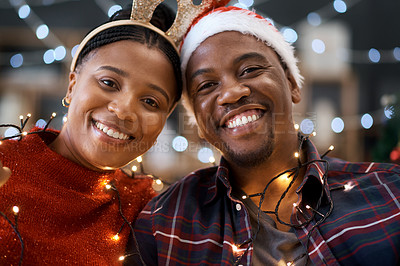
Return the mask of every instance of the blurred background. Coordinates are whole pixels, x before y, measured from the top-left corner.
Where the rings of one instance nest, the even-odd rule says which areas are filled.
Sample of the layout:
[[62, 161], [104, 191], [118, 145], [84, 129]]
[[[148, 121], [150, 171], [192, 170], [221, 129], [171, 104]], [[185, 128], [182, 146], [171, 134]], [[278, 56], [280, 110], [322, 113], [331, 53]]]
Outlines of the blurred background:
[[[301, 132], [307, 135], [317, 132], [313, 139], [322, 154], [332, 144], [335, 148], [330, 155], [352, 161], [400, 162], [399, 138], [400, 132], [399, 114], [395, 111], [400, 99], [400, 0], [306, 0], [232, 0], [229, 4], [255, 10], [271, 21], [296, 48], [305, 82], [302, 102], [295, 106], [295, 120]], [[87, 32], [103, 22], [115, 11], [129, 4], [130, 0], [0, 0], [0, 123], [20, 123], [19, 115], [33, 114], [26, 128], [32, 127], [35, 123], [46, 124], [53, 112], [57, 113], [50, 126], [60, 130], [67, 110], [60, 103], [67, 90], [69, 67], [74, 49]], [[126, 167], [127, 171], [144, 172], [152, 174], [161, 179], [154, 183], [155, 189], [162, 190], [191, 171], [218, 163], [221, 155], [209, 145], [197, 137], [197, 128], [191, 125], [183, 107], [179, 105], [172, 115], [154, 147], [141, 158]], [[175, 10], [177, 5], [175, 0], [166, 0], [165, 3]], [[2, 130], [0, 135], [12, 134]], [[196, 5], [201, 1], [195, 0]]]

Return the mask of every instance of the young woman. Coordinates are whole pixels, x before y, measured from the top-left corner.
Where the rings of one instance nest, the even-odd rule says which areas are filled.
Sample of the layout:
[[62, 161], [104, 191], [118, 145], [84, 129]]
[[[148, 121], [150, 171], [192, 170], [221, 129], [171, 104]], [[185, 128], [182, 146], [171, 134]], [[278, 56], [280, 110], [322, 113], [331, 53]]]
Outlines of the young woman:
[[179, 57], [173, 44], [164, 33], [172, 23], [174, 18], [164, 6], [158, 6], [151, 22], [161, 30], [155, 30], [153, 26], [129, 23], [130, 11], [119, 12], [112, 20], [124, 19], [127, 23], [106, 24], [94, 30], [83, 42], [72, 64], [68, 89], [63, 102], [68, 108], [68, 119], [60, 132], [35, 128], [31, 132], [40, 132], [23, 136], [18, 140], [5, 140], [0, 143], [0, 182], [5, 182], [11, 169], [11, 176], [0, 188], [0, 265], [44, 265], [117, 265], [124, 252], [132, 228], [130, 224], [149, 199], [155, 195], [151, 188], [152, 179], [132, 178], [119, 169], [145, 152], [152, 146], [180, 97], [181, 91]]

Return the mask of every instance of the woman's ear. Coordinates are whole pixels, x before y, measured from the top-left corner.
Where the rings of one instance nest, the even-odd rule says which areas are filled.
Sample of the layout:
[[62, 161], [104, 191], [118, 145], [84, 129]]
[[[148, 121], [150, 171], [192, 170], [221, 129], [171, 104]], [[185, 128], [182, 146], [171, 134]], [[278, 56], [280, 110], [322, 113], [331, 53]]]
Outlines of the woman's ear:
[[300, 102], [301, 100], [301, 92], [299, 87], [296, 81], [288, 68], [287, 69], [286, 67], [285, 72], [288, 82], [289, 87], [291, 91], [291, 94], [292, 102], [296, 104]]
[[67, 92], [66, 96], [66, 100], [69, 104], [71, 102], [72, 98], [72, 97], [74, 93], [76, 82], [77, 76], [76, 72], [70, 72], [69, 77], [69, 83]]
[[197, 126], [198, 134], [198, 136], [202, 139], [204, 139], [204, 135], [203, 135], [202, 131], [201, 131], [199, 126]]

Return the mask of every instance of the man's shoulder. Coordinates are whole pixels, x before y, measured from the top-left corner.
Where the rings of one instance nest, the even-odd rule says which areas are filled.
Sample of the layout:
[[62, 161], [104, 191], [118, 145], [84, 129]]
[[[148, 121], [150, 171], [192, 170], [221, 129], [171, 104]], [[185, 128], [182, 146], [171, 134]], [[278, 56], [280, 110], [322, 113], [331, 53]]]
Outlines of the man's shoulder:
[[351, 162], [336, 158], [328, 158], [329, 166], [329, 170], [334, 172], [359, 174], [377, 172], [384, 172], [396, 174], [400, 175], [400, 165], [396, 164], [389, 163], [367, 162]]
[[353, 181], [356, 181], [357, 183], [367, 185], [367, 186], [381, 184], [386, 184], [390, 183], [399, 187], [400, 187], [400, 166], [396, 164], [387, 163], [367, 162], [351, 162], [335, 158], [328, 158], [329, 165], [328, 182], [331, 186], [335, 184], [341, 184]]

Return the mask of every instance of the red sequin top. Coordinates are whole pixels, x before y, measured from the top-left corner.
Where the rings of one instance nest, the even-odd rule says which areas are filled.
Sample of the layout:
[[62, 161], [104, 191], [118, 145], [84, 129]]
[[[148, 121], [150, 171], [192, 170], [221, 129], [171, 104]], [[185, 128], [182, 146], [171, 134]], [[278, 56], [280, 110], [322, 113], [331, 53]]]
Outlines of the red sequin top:
[[[119, 212], [118, 196], [114, 190], [104, 188], [107, 181], [114, 180], [115, 186], [120, 193], [122, 205], [122, 211], [128, 221], [134, 221], [142, 208], [155, 194], [151, 187], [152, 180], [148, 178], [131, 178], [120, 170], [110, 173], [92, 171], [73, 162], [52, 151], [46, 144], [50, 143], [57, 136], [50, 133], [41, 133], [26, 136], [21, 141], [11, 140], [3, 141], [0, 147], [0, 159], [4, 165], [11, 169], [12, 175], [6, 184], [0, 187], [0, 211], [15, 225], [13, 206], [18, 206], [18, 229], [25, 245], [22, 265], [121, 265], [120, 256], [124, 254], [130, 231]], [[21, 242], [10, 224], [4, 216], [0, 215], [0, 265], [18, 265], [21, 253]], [[122, 231], [116, 236], [122, 226]]]

